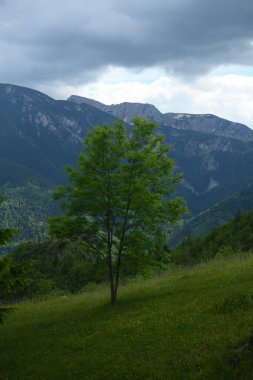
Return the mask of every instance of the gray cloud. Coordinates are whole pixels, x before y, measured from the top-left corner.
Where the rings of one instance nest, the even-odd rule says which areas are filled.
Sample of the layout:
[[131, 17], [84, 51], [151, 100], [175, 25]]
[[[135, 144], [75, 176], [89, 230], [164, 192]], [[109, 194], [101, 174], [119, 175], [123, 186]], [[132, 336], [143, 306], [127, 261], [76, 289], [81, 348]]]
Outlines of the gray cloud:
[[72, 84], [93, 80], [108, 64], [138, 69], [160, 65], [177, 74], [191, 76], [203, 74], [220, 65], [239, 64], [237, 65], [253, 66], [253, 0], [159, 0], [155, 2], [150, 0], [95, 0], [89, 5], [82, 0], [7, 0], [0, 0], [1, 11], [0, 16], [0, 81], [5, 82], [34, 84], [56, 81]]

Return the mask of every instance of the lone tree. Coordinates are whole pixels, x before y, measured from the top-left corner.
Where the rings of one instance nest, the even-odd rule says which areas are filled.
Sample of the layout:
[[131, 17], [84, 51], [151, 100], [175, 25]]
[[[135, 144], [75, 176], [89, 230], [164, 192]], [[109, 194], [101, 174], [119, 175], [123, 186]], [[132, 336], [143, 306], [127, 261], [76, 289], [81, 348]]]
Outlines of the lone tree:
[[137, 252], [147, 252], [151, 253], [165, 246], [166, 229], [169, 223], [174, 223], [185, 210], [184, 201], [180, 198], [171, 199], [171, 195], [174, 191], [174, 185], [180, 182], [181, 176], [174, 174], [174, 161], [167, 156], [171, 147], [163, 143], [163, 136], [154, 134], [158, 124], [137, 116], [133, 121], [133, 126], [129, 135], [123, 121], [115, 122], [113, 126], [105, 125], [95, 127], [89, 132], [84, 140], [84, 151], [80, 154], [77, 170], [67, 166], [70, 181], [69, 185], [58, 187], [54, 195], [55, 199], [61, 200], [64, 216], [49, 219], [49, 231], [51, 236], [62, 239], [79, 240], [92, 251], [102, 257], [108, 266], [112, 305], [116, 302], [122, 260], [132, 254]]

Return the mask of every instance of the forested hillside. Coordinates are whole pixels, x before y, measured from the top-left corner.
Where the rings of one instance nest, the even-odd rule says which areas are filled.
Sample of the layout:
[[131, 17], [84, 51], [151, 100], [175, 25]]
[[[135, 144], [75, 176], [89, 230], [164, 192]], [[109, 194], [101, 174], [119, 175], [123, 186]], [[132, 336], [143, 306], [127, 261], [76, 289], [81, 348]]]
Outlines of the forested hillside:
[[194, 237], [189, 234], [182, 243], [173, 250], [172, 251], [172, 261], [178, 264], [195, 264], [202, 261], [207, 261], [216, 256], [229, 256], [234, 254], [238, 254], [242, 252], [251, 252], [253, 249], [253, 211], [246, 213], [238, 212], [232, 220], [218, 227], [213, 228], [206, 236], [198, 238]]
[[20, 241], [33, 240], [39, 241], [45, 239], [47, 235], [47, 221], [48, 217], [54, 215], [58, 209], [56, 204], [52, 199], [52, 188], [39, 186], [37, 184], [27, 183], [26, 185], [14, 187], [4, 187], [0, 188], [1, 194], [5, 194], [7, 198], [6, 201], [0, 204], [0, 212], [2, 220], [2, 226], [15, 228], [17, 231], [13, 240], [5, 248], [1, 248], [0, 252], [5, 252], [16, 246]]
[[238, 212], [244, 212], [253, 210], [253, 185], [251, 184], [242, 191], [237, 193], [236, 193], [231, 196], [224, 199], [223, 201], [219, 202], [212, 207], [189, 219], [179, 225], [174, 229], [174, 233], [171, 242], [172, 246], [179, 243], [186, 237], [187, 237], [190, 233], [192, 237], [202, 236], [208, 233], [211, 228], [219, 226], [228, 221], [233, 219]]

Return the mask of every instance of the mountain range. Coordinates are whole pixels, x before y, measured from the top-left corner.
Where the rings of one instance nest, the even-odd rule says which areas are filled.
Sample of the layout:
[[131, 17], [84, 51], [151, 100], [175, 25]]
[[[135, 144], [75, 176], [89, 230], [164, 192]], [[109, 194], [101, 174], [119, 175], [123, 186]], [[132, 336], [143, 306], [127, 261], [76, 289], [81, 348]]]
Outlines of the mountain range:
[[131, 123], [133, 117], [140, 115], [158, 123], [158, 124], [171, 127], [182, 130], [188, 130], [206, 133], [224, 137], [229, 137], [244, 141], [253, 141], [253, 131], [245, 125], [229, 121], [211, 114], [197, 114], [175, 113], [161, 113], [154, 105], [148, 104], [126, 102], [118, 104], [106, 105], [100, 102], [87, 98], [73, 95], [68, 98], [68, 100], [77, 104], [85, 104], [93, 106], [118, 118], [124, 119], [126, 122]]
[[88, 104], [119, 118], [123, 118], [126, 122], [131, 123], [132, 118], [137, 115], [141, 115], [160, 124], [160, 131], [166, 136], [166, 142], [172, 144], [172, 155], [175, 159], [179, 170], [184, 173], [184, 179], [179, 191], [187, 200], [191, 212], [195, 214], [204, 210], [245, 187], [251, 179], [252, 155], [253, 131], [245, 125], [229, 121], [210, 114], [204, 115], [197, 115], [169, 113], [162, 114], [154, 105], [137, 103], [124, 103], [113, 105], [106, 105], [88, 98], [73, 95], [67, 99], [77, 104]]
[[[31, 226], [44, 225], [39, 234], [33, 233], [38, 238], [43, 238], [46, 230], [45, 223], [46, 217], [52, 213], [55, 208], [51, 200], [50, 195], [53, 188], [66, 180], [63, 167], [67, 164], [75, 165], [82, 146], [82, 140], [88, 130], [97, 124], [112, 123], [119, 118], [124, 118], [131, 129], [131, 119], [137, 115], [142, 115], [160, 124], [158, 132], [164, 134], [166, 142], [172, 145], [171, 156], [176, 160], [176, 170], [184, 173], [184, 180], [177, 190], [186, 200], [192, 216], [211, 208], [218, 202], [243, 190], [252, 180], [253, 154], [253, 131], [245, 125], [231, 122], [212, 115], [195, 115], [170, 113], [162, 114], [154, 105], [135, 103], [126, 103], [108, 106], [91, 99], [73, 96], [66, 100], [56, 100], [38, 91], [9, 84], [0, 84], [0, 192], [9, 194], [9, 203], [1, 206], [1, 210], [5, 225], [18, 223], [10, 217], [15, 203], [15, 214], [22, 213], [24, 209], [29, 209], [29, 222], [23, 222], [23, 230], [28, 231]], [[46, 203], [46, 212], [38, 211], [37, 201]], [[35, 237], [28, 234], [22, 234], [22, 239]], [[22, 220], [19, 219], [18, 226], [22, 228]], [[32, 187], [33, 196], [28, 197]]]

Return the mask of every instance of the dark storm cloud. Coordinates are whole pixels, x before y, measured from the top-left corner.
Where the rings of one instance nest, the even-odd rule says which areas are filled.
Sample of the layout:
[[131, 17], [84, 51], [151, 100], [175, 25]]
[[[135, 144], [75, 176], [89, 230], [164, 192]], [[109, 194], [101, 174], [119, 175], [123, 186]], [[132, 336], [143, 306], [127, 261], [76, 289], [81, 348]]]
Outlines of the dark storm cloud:
[[95, 0], [89, 5], [84, 0], [4, 0], [0, 0], [0, 81], [38, 83], [56, 80], [73, 84], [94, 79], [108, 64], [139, 69], [156, 65], [160, 65], [176, 73], [190, 76], [204, 73], [220, 65], [235, 64], [253, 66], [253, 0], [155, 0]]

